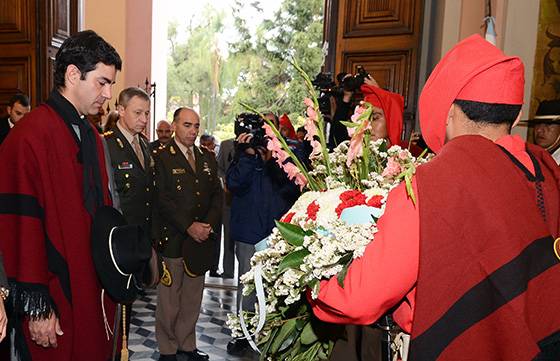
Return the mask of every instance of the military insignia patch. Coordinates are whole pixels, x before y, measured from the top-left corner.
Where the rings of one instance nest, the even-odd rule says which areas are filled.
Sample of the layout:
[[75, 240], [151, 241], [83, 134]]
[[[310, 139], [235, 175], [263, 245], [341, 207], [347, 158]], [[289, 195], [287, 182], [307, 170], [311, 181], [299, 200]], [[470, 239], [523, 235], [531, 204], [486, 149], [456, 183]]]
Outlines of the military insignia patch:
[[124, 147], [124, 146], [120, 138], [116, 138], [116, 140], [120, 148], [123, 149]]
[[185, 174], [186, 172], [185, 168], [176, 168], [172, 169], [172, 174], [176, 175], [179, 174]]
[[204, 162], [203, 165], [203, 172], [204, 172], [208, 175], [210, 176], [212, 173], [210, 168], [207, 162]]
[[176, 152], [173, 146], [169, 146], [169, 150], [171, 154], [175, 155], [176, 153]]
[[126, 162], [123, 162], [118, 165], [118, 169], [121, 170], [129, 170], [133, 168], [133, 164], [125, 161]]
[[170, 287], [172, 283], [172, 277], [165, 263], [162, 260], [163, 272], [162, 276], [160, 280], [161, 284], [167, 287]]

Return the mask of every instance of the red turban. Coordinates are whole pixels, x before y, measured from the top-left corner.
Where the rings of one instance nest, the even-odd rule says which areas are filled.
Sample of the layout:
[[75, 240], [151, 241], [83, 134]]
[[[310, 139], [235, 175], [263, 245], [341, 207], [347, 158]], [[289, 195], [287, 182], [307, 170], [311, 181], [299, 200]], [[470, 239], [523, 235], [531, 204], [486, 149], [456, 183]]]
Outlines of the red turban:
[[375, 86], [365, 84], [360, 87], [364, 95], [364, 100], [374, 106], [382, 109], [384, 113], [388, 135], [388, 137], [392, 145], [399, 145], [401, 142], [401, 138], [403, 127], [404, 100], [401, 95], [387, 91]]
[[280, 127], [283, 127], [288, 129], [289, 130], [287, 138], [295, 140], [297, 139], [296, 133], [294, 128], [287, 114], [285, 113], [280, 117], [279, 121]]
[[488, 103], [509, 104], [523, 104], [524, 78], [524, 69], [522, 61], [517, 57], [508, 57], [499, 49], [477, 34], [469, 37], [460, 42], [445, 55], [432, 72], [423, 89], [419, 101], [419, 112], [422, 134], [427, 144], [434, 152], [438, 153], [445, 141], [447, 116], [453, 101], [457, 99]]

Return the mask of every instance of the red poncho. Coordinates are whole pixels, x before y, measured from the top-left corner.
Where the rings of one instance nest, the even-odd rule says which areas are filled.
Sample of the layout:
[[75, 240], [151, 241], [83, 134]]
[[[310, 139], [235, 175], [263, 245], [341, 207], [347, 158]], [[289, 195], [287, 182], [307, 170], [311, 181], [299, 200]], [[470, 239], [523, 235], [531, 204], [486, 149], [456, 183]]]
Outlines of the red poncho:
[[[21, 357], [30, 356], [33, 360], [50, 361], [91, 361], [108, 360], [111, 354], [112, 338], [107, 340], [101, 301], [101, 288], [95, 272], [90, 249], [90, 233], [91, 217], [84, 206], [82, 178], [82, 166], [78, 161], [77, 153], [79, 149], [68, 127], [58, 113], [50, 106], [42, 105], [29, 114], [13, 131], [0, 148], [0, 164], [4, 165], [0, 181], [0, 248], [4, 256], [6, 272], [16, 292], [16, 309], [27, 316], [32, 315], [43, 317], [54, 308], [58, 314], [63, 335], [58, 337], [58, 348], [43, 348], [30, 340], [27, 324], [28, 316], [15, 328], [25, 333], [25, 343], [18, 344]], [[104, 202], [109, 205], [103, 149], [98, 135], [96, 135]], [[112, 329], [115, 304], [105, 296], [104, 303], [108, 324]], [[28, 305], [21, 301], [32, 301]]]

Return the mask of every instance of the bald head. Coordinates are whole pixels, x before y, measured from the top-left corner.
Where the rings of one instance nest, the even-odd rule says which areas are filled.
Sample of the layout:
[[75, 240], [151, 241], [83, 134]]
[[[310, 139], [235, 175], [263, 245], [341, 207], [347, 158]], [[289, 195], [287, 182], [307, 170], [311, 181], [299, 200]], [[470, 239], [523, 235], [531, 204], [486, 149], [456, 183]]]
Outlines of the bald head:
[[175, 133], [175, 140], [180, 143], [187, 147], [193, 146], [199, 133], [200, 123], [199, 115], [192, 109], [186, 107], [182, 107], [177, 109], [174, 114], [173, 118], [172, 129]]
[[157, 125], [156, 132], [158, 137], [158, 141], [163, 144], [167, 144], [170, 141], [171, 137], [172, 129], [171, 131], [171, 126], [167, 120], [162, 120], [157, 123]]

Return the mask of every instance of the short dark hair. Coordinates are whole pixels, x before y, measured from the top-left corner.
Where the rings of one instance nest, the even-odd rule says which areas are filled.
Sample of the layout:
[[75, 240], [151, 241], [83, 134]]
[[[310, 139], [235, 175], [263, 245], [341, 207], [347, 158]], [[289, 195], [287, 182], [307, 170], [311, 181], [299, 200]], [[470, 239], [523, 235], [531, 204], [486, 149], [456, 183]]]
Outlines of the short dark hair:
[[523, 105], [518, 104], [508, 104], [488, 103], [473, 101], [456, 99], [453, 103], [461, 108], [461, 109], [470, 120], [476, 123], [485, 123], [498, 125], [503, 124], [513, 125]]
[[188, 109], [184, 107], [180, 107], [176, 109], [173, 114], [173, 122], [177, 121], [179, 119], [180, 113], [183, 109]]
[[144, 100], [149, 102], [150, 98], [148, 94], [142, 89], [138, 87], [130, 87], [121, 91], [119, 95], [118, 101], [118, 105], [120, 105], [126, 108], [127, 104], [128, 105], [129, 100], [136, 96]]
[[207, 134], [205, 133], [200, 136], [200, 141], [210, 141], [215, 142], [215, 137], [213, 135]]
[[122, 65], [122, 61], [119, 55], [115, 49], [101, 37], [92, 30], [86, 30], [75, 34], [64, 41], [55, 58], [54, 71], [54, 84], [55, 88], [64, 88], [65, 84], [65, 74], [68, 66], [72, 64], [76, 66], [81, 72], [81, 80], [85, 79], [87, 73], [95, 69], [99, 62], [109, 66], [113, 65], [117, 70], [121, 70]]
[[24, 107], [29, 107], [30, 105], [29, 97], [26, 95], [22, 93], [17, 93], [11, 97], [8, 103], [8, 107], [12, 107], [17, 103], [18, 103]]

